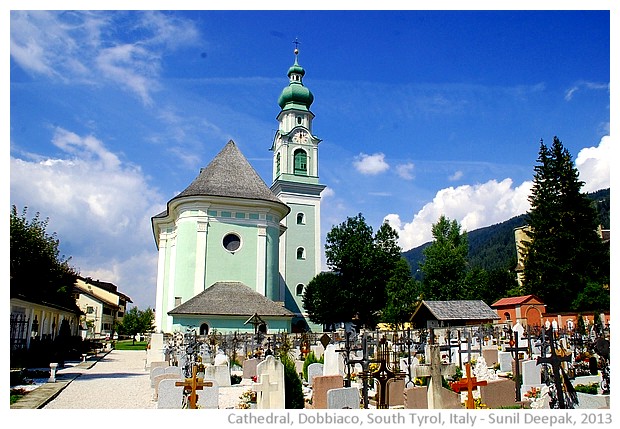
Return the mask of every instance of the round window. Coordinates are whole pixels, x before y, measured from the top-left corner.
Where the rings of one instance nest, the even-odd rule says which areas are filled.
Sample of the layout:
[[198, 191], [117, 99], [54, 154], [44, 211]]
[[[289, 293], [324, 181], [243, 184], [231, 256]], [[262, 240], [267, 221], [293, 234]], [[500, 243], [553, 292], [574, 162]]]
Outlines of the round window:
[[228, 233], [223, 239], [223, 245], [225, 249], [231, 252], [235, 252], [236, 251], [240, 248], [241, 244], [241, 240], [239, 236], [233, 233]]

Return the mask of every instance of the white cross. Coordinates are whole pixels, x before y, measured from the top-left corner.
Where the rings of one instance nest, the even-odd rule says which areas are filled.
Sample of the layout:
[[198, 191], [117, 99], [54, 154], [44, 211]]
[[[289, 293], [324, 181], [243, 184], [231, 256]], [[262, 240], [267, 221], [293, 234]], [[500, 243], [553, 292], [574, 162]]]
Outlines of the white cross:
[[449, 376], [454, 375], [456, 371], [456, 367], [454, 363], [446, 364], [441, 363], [440, 350], [440, 346], [436, 344], [432, 344], [430, 347], [430, 364], [419, 365], [414, 368], [416, 378], [417, 377], [431, 377], [428, 387], [427, 397], [428, 399], [428, 409], [439, 409], [443, 408], [441, 395], [442, 383], [442, 376]]
[[260, 383], [255, 383], [252, 388], [252, 390], [258, 392], [257, 399], [257, 409], [271, 409], [271, 393], [279, 391], [280, 389], [279, 383], [275, 382], [270, 382], [269, 378], [269, 374], [264, 374], [260, 376]]

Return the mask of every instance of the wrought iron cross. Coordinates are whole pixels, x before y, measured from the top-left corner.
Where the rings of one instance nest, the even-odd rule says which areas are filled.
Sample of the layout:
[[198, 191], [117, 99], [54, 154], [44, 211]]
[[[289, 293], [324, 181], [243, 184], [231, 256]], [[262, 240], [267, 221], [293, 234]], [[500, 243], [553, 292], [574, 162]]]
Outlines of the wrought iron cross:
[[565, 356], [557, 356], [553, 332], [551, 332], [549, 342], [551, 356], [547, 357], [545, 352], [543, 356], [537, 357], [537, 365], [543, 364], [547, 364], [551, 365], [553, 373], [554, 383], [556, 389], [556, 393], [559, 403], [559, 408], [564, 409], [567, 407], [564, 399], [564, 394], [562, 386], [562, 378], [563, 376], [561, 366], [562, 362], [572, 362], [572, 355], [568, 354]]
[[517, 331], [512, 331], [512, 337], [513, 337], [510, 341], [510, 347], [506, 347], [505, 351], [511, 352], [514, 360], [515, 366], [515, 398], [516, 402], [521, 402], [521, 391], [520, 368], [520, 361], [519, 352], [527, 352], [529, 348], [525, 347], [519, 347], [519, 336]]

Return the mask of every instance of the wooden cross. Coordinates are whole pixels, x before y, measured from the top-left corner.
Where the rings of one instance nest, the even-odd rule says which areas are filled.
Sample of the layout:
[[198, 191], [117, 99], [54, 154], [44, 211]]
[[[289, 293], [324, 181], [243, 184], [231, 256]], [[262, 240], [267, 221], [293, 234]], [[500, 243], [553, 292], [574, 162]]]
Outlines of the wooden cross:
[[506, 347], [505, 351], [511, 352], [515, 363], [515, 398], [516, 402], [521, 402], [521, 387], [519, 357], [519, 352], [524, 352], [528, 351], [528, 347], [519, 347], [518, 344], [519, 340], [517, 331], [512, 331], [513, 339], [510, 340], [510, 347]]
[[451, 386], [452, 390], [458, 393], [467, 390], [468, 396], [466, 403], [466, 409], [474, 409], [475, 407], [473, 394], [473, 390], [479, 386], [483, 386], [487, 385], [487, 381], [477, 381], [477, 378], [471, 376], [471, 365], [469, 362], [465, 364], [466, 370], [466, 379], [461, 379], [460, 381], [452, 383]]
[[446, 364], [441, 363], [440, 346], [435, 344], [430, 344], [430, 364], [417, 365], [415, 368], [416, 377], [431, 377], [428, 387], [427, 397], [428, 399], [428, 409], [440, 409], [444, 408], [442, 402], [441, 392], [442, 386], [442, 376], [449, 376], [454, 375], [456, 371], [456, 367], [454, 363]]
[[271, 393], [279, 391], [280, 387], [278, 382], [271, 382], [269, 379], [269, 374], [264, 374], [260, 376], [260, 382], [253, 385], [252, 389], [257, 392], [260, 392], [260, 400], [257, 396], [257, 407], [259, 403], [261, 409], [271, 409]]
[[184, 387], [184, 392], [189, 394], [189, 409], [197, 409], [196, 404], [198, 399], [197, 390], [203, 390], [203, 387], [212, 387], [214, 383], [210, 382], [206, 382], [201, 378], [197, 378], [197, 366], [193, 366], [192, 374], [192, 378], [186, 378], [184, 382], [179, 381], [175, 383], [175, 386], [181, 387], [180, 386]]
[[544, 364], [550, 364], [553, 370], [554, 382], [555, 387], [560, 409], [566, 409], [566, 404], [564, 398], [564, 390], [562, 384], [563, 373], [561, 366], [562, 362], [572, 362], [572, 355], [570, 354], [563, 356], [557, 356], [554, 340], [554, 333], [550, 332], [550, 348], [551, 356], [547, 358], [546, 353], [537, 358], [537, 365]]

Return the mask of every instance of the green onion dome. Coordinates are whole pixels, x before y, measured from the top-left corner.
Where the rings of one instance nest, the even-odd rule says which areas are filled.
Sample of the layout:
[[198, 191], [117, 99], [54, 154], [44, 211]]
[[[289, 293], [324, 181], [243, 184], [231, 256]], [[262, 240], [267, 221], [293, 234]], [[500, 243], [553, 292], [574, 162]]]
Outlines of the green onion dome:
[[305, 74], [305, 70], [298, 63], [296, 57], [294, 65], [290, 67], [288, 71], [289, 85], [283, 89], [278, 101], [279, 106], [284, 110], [287, 108], [296, 108], [309, 109], [314, 100], [314, 97], [310, 90], [303, 85], [302, 78]]

